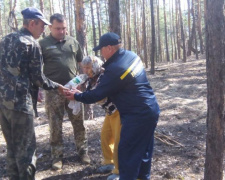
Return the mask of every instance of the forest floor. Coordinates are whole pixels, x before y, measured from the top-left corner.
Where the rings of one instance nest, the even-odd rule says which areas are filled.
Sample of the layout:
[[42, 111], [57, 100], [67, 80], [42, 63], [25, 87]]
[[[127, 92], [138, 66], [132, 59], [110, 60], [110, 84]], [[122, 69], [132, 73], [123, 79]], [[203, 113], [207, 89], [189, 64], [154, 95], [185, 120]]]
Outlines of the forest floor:
[[[176, 180], [199, 180], [203, 179], [204, 170], [205, 152], [206, 125], [207, 107], [206, 65], [205, 59], [195, 60], [194, 57], [190, 57], [185, 64], [178, 60], [173, 63], [164, 63], [156, 64], [156, 71], [155, 75], [150, 75], [149, 70], [147, 70], [151, 85], [155, 92], [161, 109], [161, 113], [158, 125], [156, 131], [155, 146], [152, 165], [152, 171], [151, 180], [173, 179]], [[92, 161], [90, 165], [85, 165], [80, 162], [78, 155], [75, 150], [75, 145], [73, 139], [73, 132], [71, 124], [66, 116], [63, 123], [64, 145], [64, 151], [63, 168], [60, 172], [51, 170], [51, 164], [49, 140], [49, 128], [44, 110], [44, 104], [39, 102], [38, 109], [40, 117], [35, 119], [35, 127], [37, 142], [37, 158], [38, 156], [37, 167], [36, 180], [105, 180], [109, 174], [99, 174], [95, 171], [101, 164], [102, 157], [100, 145], [100, 134], [101, 128], [104, 118], [104, 112], [96, 105], [94, 106], [95, 112], [95, 118], [92, 120], [86, 120], [85, 125], [87, 130], [88, 138], [89, 154]], [[0, 179], [7, 179], [6, 170], [6, 146], [1, 130], [0, 132]]]

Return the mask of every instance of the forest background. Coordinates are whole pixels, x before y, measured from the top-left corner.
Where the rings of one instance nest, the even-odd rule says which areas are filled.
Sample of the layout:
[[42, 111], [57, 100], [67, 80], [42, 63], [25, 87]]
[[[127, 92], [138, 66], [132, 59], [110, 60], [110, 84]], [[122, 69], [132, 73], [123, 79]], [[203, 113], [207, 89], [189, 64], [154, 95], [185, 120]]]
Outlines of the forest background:
[[[147, 68], [150, 63], [150, 59], [152, 52], [151, 42], [155, 40], [154, 47], [154, 56], [156, 62], [169, 61], [167, 62], [173, 61], [176, 59], [183, 59], [185, 62], [186, 56], [182, 51], [183, 47], [188, 47], [186, 51], [188, 56], [197, 49], [199, 51], [204, 52], [204, 16], [205, 8], [203, 0], [155, 0], [151, 2], [150, 0], [125, 0], [115, 1], [112, 3], [118, 2], [119, 6], [115, 5], [108, 6], [109, 0], [83, 0], [85, 1], [77, 0], [11, 0], [0, 0], [0, 38], [13, 31], [19, 29], [22, 25], [22, 21], [21, 10], [27, 7], [31, 6], [39, 8], [45, 15], [48, 19], [54, 13], [61, 13], [66, 16], [68, 27], [68, 34], [74, 37], [76, 37], [83, 47], [86, 54], [92, 54], [92, 49], [98, 42], [100, 36], [110, 30], [110, 10], [113, 14], [113, 19], [120, 18], [115, 20], [113, 25], [116, 32], [122, 36], [124, 46], [126, 49], [135, 51], [142, 58]], [[45, 34], [49, 33], [48, 27]], [[82, 31], [82, 35], [78, 32]], [[116, 31], [114, 26], [117, 26]]]

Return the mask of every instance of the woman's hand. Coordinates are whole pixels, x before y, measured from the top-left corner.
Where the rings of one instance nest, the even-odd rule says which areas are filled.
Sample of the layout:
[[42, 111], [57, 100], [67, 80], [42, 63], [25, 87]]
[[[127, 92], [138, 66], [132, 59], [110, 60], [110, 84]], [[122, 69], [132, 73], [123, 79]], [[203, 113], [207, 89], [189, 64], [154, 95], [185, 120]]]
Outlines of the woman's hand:
[[64, 94], [64, 91], [70, 90], [69, 89], [65, 87], [60, 84], [58, 86], [58, 91], [62, 94]]

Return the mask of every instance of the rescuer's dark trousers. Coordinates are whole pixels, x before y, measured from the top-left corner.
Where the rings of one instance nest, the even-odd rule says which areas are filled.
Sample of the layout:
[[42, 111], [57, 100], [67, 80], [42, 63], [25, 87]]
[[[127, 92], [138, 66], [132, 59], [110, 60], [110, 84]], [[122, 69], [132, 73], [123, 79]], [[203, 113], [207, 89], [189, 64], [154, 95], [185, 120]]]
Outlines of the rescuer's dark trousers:
[[152, 157], [154, 142], [154, 133], [157, 123], [156, 123], [158, 120], [158, 116], [155, 120], [147, 121], [139, 121], [131, 122], [127, 121], [122, 123], [122, 126], [120, 140], [118, 153], [119, 159], [119, 164], [120, 180], [135, 180], [139, 179], [144, 180], [150, 180], [151, 162]]

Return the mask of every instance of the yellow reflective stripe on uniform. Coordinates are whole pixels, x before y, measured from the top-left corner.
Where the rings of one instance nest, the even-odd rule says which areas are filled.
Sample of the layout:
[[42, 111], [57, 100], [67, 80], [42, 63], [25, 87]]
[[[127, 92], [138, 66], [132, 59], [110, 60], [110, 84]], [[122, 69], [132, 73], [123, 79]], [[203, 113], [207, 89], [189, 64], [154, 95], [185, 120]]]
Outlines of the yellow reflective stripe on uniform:
[[137, 63], [140, 58], [138, 57], [137, 57], [130, 67], [121, 75], [123, 76], [120, 76], [120, 79], [123, 80], [128, 74], [128, 73], [132, 72], [131, 71]]

